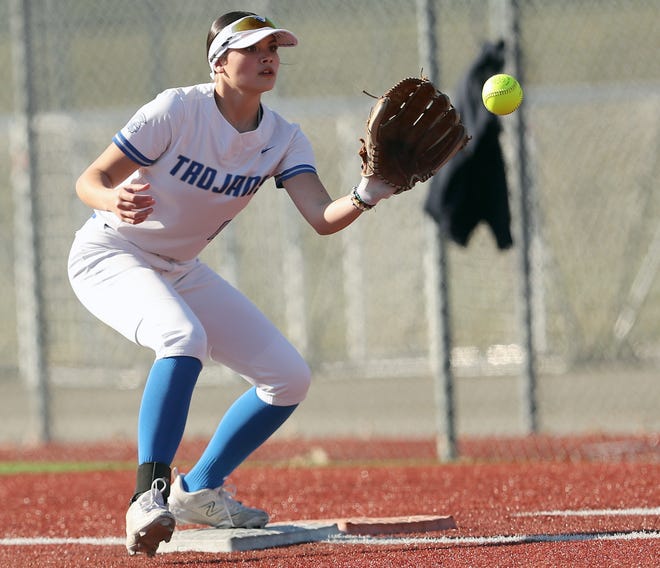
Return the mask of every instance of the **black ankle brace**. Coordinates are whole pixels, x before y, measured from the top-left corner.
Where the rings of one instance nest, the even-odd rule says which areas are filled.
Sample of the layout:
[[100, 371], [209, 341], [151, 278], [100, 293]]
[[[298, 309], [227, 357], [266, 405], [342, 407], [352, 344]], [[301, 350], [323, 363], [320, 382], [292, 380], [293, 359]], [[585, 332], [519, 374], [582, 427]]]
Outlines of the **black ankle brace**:
[[170, 493], [171, 475], [171, 467], [167, 464], [156, 462], [148, 462], [139, 465], [137, 469], [136, 484], [135, 492], [131, 500], [132, 504], [140, 495], [151, 489], [154, 480], [160, 478], [164, 479], [166, 483], [166, 487], [162, 492], [165, 503], [166, 503]]

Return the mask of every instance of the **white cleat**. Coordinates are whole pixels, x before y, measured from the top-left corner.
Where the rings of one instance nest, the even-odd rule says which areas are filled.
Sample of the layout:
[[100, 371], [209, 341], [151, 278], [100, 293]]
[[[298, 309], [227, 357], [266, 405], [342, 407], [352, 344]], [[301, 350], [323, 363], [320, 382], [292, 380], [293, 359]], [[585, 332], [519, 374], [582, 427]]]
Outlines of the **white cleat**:
[[269, 522], [269, 516], [265, 511], [245, 506], [233, 498], [233, 493], [222, 487], [215, 489], [204, 489], [193, 492], [186, 492], [182, 485], [182, 476], [174, 469], [175, 478], [170, 490], [169, 507], [178, 522], [184, 524], [199, 524], [211, 526], [217, 528], [262, 528]]
[[159, 478], [154, 481], [150, 490], [139, 496], [130, 506], [126, 515], [126, 532], [127, 536], [126, 545], [129, 555], [134, 555], [138, 553], [143, 553], [149, 556], [154, 556], [161, 541], [170, 542], [175, 526], [175, 519], [165, 503], [162, 493], [166, 486], [165, 479]]

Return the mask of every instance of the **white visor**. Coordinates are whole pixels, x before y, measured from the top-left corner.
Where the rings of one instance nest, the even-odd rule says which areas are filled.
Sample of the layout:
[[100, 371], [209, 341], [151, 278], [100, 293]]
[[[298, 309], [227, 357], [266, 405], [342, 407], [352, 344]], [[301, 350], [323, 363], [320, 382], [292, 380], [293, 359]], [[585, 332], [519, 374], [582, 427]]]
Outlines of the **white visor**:
[[[247, 16], [236, 21], [222, 29], [216, 36], [209, 47], [208, 58], [212, 78], [214, 74], [214, 63], [230, 49], [240, 49], [254, 45], [270, 35], [274, 35], [279, 47], [292, 47], [298, 44], [296, 36], [291, 32], [285, 29], [273, 27], [270, 21], [259, 16]], [[241, 30], [242, 27], [248, 26], [252, 23], [261, 26], [257, 28]]]

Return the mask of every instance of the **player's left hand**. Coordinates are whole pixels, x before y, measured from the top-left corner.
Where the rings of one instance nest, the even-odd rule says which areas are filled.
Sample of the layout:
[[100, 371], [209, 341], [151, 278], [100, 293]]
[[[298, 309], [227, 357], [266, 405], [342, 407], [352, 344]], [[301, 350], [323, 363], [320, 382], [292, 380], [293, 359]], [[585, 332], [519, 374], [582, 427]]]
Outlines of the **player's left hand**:
[[376, 176], [362, 176], [360, 183], [355, 189], [358, 195], [363, 202], [371, 206], [375, 206], [380, 200], [390, 198], [396, 190], [396, 188], [388, 184]]
[[451, 103], [448, 96], [437, 89], [428, 79], [410, 77], [400, 81], [379, 98], [372, 108], [367, 122], [366, 131], [359, 153], [363, 163], [363, 175], [368, 176], [374, 175], [394, 187], [396, 193], [412, 189], [416, 183], [426, 181], [467, 144], [469, 137], [458, 113]]

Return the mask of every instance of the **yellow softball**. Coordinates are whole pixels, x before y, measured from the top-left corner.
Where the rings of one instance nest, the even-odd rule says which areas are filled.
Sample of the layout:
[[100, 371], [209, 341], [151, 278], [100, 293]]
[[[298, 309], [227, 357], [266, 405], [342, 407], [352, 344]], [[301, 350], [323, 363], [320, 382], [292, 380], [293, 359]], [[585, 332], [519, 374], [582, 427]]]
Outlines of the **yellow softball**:
[[482, 100], [485, 107], [492, 113], [498, 115], [506, 115], [515, 111], [520, 105], [523, 99], [523, 91], [519, 83], [513, 76], [506, 74], [496, 74], [488, 79], [484, 84], [482, 91]]

